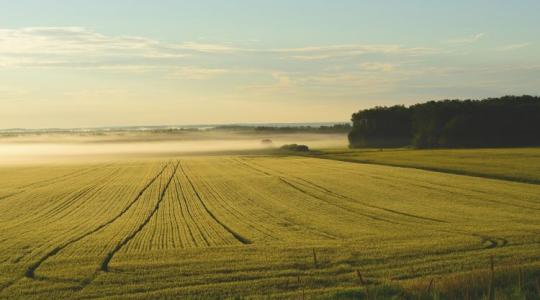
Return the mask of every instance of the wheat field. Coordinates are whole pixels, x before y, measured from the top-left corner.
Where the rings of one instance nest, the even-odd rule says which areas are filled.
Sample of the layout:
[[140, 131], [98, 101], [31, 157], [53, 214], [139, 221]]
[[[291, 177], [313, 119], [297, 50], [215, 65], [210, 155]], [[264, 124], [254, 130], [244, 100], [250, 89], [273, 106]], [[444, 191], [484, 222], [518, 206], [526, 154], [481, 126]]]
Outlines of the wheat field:
[[538, 264], [540, 260], [540, 185], [433, 172], [415, 169], [345, 162], [304, 157], [246, 156], [236, 155], [179, 157], [89, 163], [83, 164], [5, 166], [0, 170], [0, 298], [6, 299], [189, 298], [266, 297], [289, 298], [315, 297], [336, 291], [358, 288], [358, 271], [370, 282], [396, 282], [467, 271], [484, 267], [487, 257], [494, 256], [499, 264]]

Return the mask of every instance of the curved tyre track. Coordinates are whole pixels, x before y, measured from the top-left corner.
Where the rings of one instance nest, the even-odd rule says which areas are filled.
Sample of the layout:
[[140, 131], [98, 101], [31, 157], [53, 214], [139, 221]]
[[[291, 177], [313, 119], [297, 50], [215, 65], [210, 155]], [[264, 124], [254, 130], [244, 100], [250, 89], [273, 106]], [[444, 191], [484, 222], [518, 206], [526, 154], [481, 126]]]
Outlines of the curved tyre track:
[[[348, 212], [351, 210], [350, 209], [329, 201], [320, 197], [301, 188], [284, 178], [284, 177], [271, 174], [263, 170], [257, 168], [245, 162], [238, 160], [238, 162], [244, 165], [250, 169], [265, 175], [273, 177], [277, 177], [280, 181], [296, 191], [300, 192], [318, 200], [322, 201], [328, 204], [339, 208], [344, 210]], [[399, 223], [393, 221], [384, 219], [379, 217], [354, 211], [354, 215], [360, 215], [369, 218], [373, 220], [397, 224]], [[326, 193], [327, 190], [324, 189]]]
[[[350, 197], [337, 193], [313, 182], [296, 176], [291, 176], [293, 177], [309, 186], [316, 188], [336, 197], [356, 202], [358, 202], [367, 207], [378, 209], [392, 213], [414, 218], [422, 219], [434, 222], [443, 223], [448, 223], [448, 222], [441, 220], [425, 217], [410, 214], [386, 208], [368, 204], [366, 204]], [[438, 232], [445, 232], [453, 234], [458, 234], [477, 237], [481, 239], [481, 244], [485, 245], [485, 249], [490, 249], [507, 246], [508, 242], [505, 238], [496, 237], [492, 237], [474, 233], [466, 232], [447, 231], [442, 229], [426, 229]], [[324, 201], [325, 200], [302, 189], [280, 176], [277, 177], [282, 181], [292, 187], [311, 196]], [[240, 163], [256, 171], [269, 176], [276, 176], [258, 168], [251, 165], [246, 162], [238, 160]], [[385, 219], [380, 219], [383, 221], [399, 224], [399, 223], [390, 221]], [[374, 218], [373, 216], [365, 215], [365, 216]]]
[[244, 244], [251, 244], [252, 242], [238, 233], [233, 230], [228, 226], [217, 218], [212, 211], [208, 208], [206, 204], [195, 187], [191, 179], [187, 174], [182, 166], [183, 165], [180, 165], [180, 169], [186, 178], [189, 184], [193, 190], [196, 196], [200, 202], [204, 209], [212, 219], [213, 219], [241, 243]]
[[176, 163], [173, 170], [171, 175], [168, 179], [166, 184], [163, 189], [156, 204], [153, 209], [144, 221], [140, 224], [138, 228], [116, 245], [114, 249], [108, 253], [101, 263], [100, 269], [105, 272], [108, 272], [108, 265], [116, 253], [120, 251], [127, 243], [137, 236], [137, 234], [141, 232], [150, 221], [155, 214], [158, 210], [172, 181], [176, 174], [179, 163]]
[[[311, 197], [319, 200], [332, 206], [338, 207], [339, 208], [347, 212], [350, 212], [350, 209], [346, 207], [337, 204], [329, 201], [312, 193], [308, 192], [308, 191], [301, 188], [289, 181], [283, 178], [284, 177], [279, 177], [280, 181], [295, 190]], [[369, 218], [373, 220], [397, 224], [396, 222], [388, 220], [367, 214], [362, 213], [355, 211], [352, 213], [355, 215], [360, 215]]]
[[[330, 190], [312, 182], [295, 176], [291, 176], [312, 186], [320, 190], [329, 195], [354, 202], [365, 206], [371, 208], [385, 211], [390, 213], [417, 219], [434, 222], [441, 223], [447, 223], [446, 221], [427, 217], [420, 216], [399, 211], [365, 203], [356, 199], [334, 192]], [[271, 176], [278, 177], [282, 181], [294, 188], [310, 196], [326, 202], [332, 205], [339, 207], [348, 211], [351, 209], [347, 208], [341, 206], [334, 203], [329, 202], [306, 191], [300, 188], [289, 181], [283, 177], [278, 175], [274, 175], [267, 172], [259, 169], [245, 162], [241, 163], [250, 168], [266, 175]], [[375, 216], [372, 215], [359, 213], [356, 210], [355, 213], [359, 214], [372, 219], [397, 224], [397, 222], [392, 221]]]
[[114, 164], [107, 164], [103, 166], [102, 166], [86, 168], [81, 170], [77, 170], [66, 174], [55, 177], [42, 180], [21, 186], [17, 187], [17, 189], [24, 189], [37, 186], [40, 187], [55, 183], [59, 181], [61, 181], [70, 177], [74, 176], [75, 178], [82, 175], [87, 174], [95, 170], [100, 169], [106, 168], [113, 165]]
[[5, 195], [0, 197], [0, 200], [3, 200], [14, 196], [20, 194], [24, 192], [24, 191], [25, 190], [21, 191]]
[[7, 199], [22, 193], [26, 192], [28, 188], [32, 187], [39, 188], [46, 186], [50, 184], [54, 184], [70, 178], [70, 177], [75, 178], [90, 173], [95, 170], [98, 169], [106, 168], [115, 164], [111, 164], [107, 164], [103, 166], [97, 167], [88, 168], [72, 172], [59, 176], [38, 181], [24, 185], [13, 188], [16, 192], [6, 195], [0, 197], [0, 201], [1, 200]]
[[43, 256], [36, 262], [29, 267], [28, 268], [25, 273], [25, 277], [30, 278], [35, 278], [35, 272], [45, 261], [59, 253], [63, 249], [83, 239], [88, 236], [97, 232], [111, 224], [123, 215], [141, 198], [144, 193], [162, 174], [168, 166], [168, 164], [162, 168], [158, 174], [149, 181], [139, 192], [136, 196], [121, 212], [111, 219], [90, 231], [75, 238], [55, 248]]
[[[199, 233], [204, 242], [207, 247], [211, 245], [207, 238], [203, 233], [203, 231], [199, 225], [196, 221], [195, 217], [193, 216], [192, 209], [188, 204], [187, 200], [188, 198], [178, 178], [177, 177], [175, 188], [177, 194], [177, 198], [181, 207], [180, 212], [181, 210], [181, 215], [184, 219], [186, 223], [186, 227], [189, 237], [194, 244], [197, 244], [197, 240], [193, 232], [195, 231]], [[185, 213], [182, 207], [182, 203], [181, 199], [184, 199], [183, 205], [184, 203]], [[193, 223], [193, 225], [188, 224], [188, 220]], [[193, 230], [191, 226], [194, 226]]]

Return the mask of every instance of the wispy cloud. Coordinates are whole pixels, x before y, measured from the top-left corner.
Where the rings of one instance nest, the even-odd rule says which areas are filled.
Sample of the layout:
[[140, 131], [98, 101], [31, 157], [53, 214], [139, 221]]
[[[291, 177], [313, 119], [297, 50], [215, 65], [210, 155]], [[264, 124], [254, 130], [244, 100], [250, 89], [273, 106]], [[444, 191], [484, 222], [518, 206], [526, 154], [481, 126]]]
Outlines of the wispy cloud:
[[[170, 43], [144, 37], [130, 36], [114, 36], [102, 34], [83, 27], [29, 27], [16, 29], [0, 29], [0, 67], [54, 67], [89, 68], [93, 66], [97, 69], [108, 69], [103, 65], [109, 65], [109, 69], [120, 69], [140, 71], [144, 66], [151, 68], [161, 65], [178, 66], [182, 60], [195, 56], [214, 55], [263, 55], [267, 57], [307, 61], [352, 57], [371, 54], [415, 56], [439, 53], [440, 50], [427, 47], [407, 47], [402, 45], [388, 44], [345, 44], [288, 48], [264, 48], [242, 47], [228, 44], [192, 42], [176, 43]], [[132, 67], [137, 64], [137, 68]]]
[[90, 54], [99, 54], [105, 51], [118, 50], [144, 52], [150, 53], [158, 47], [159, 43], [152, 40], [138, 37], [113, 37], [107, 36], [79, 27], [29, 27], [31, 28], [11, 29], [0, 29], [0, 54], [47, 54], [52, 55], [89, 53]]
[[320, 46], [293, 48], [275, 49], [267, 50], [270, 52], [288, 54], [287, 58], [310, 61], [308, 60], [320, 60], [345, 57], [358, 56], [369, 54], [387, 54], [411, 56], [435, 54], [441, 51], [437, 49], [426, 47], [407, 47], [400, 45], [387, 44], [379, 45], [359, 45], [354, 44], [350, 45], [340, 45]]
[[[222, 85], [238, 91], [238, 97], [278, 95], [296, 97], [302, 90], [318, 93], [320, 89], [329, 89], [336, 92], [340, 90], [379, 93], [393, 88], [406, 78], [416, 75], [405, 66], [406, 61], [423, 61], [435, 55], [446, 55], [450, 49], [392, 44], [343, 44], [274, 48], [251, 44], [215, 43], [208, 41], [173, 43], [143, 37], [106, 35], [83, 27], [31, 27], [16, 29], [0, 29], [0, 68], [57, 68], [97, 72], [118, 73], [130, 75], [149, 74], [170, 80], [221, 80], [228, 76], [230, 83]], [[86, 91], [81, 94], [63, 95], [72, 98], [119, 98], [123, 94], [116, 91], [108, 91], [102, 96]]]
[[476, 33], [478, 34], [469, 35], [469, 36], [453, 38], [445, 41], [445, 43], [450, 44], [468, 44], [477, 42], [483, 38], [484, 36], [485, 38], [485, 33]]
[[181, 67], [174, 69], [170, 75], [171, 77], [178, 78], [182, 78], [196, 80], [204, 80], [232, 72], [231, 70], [223, 69], [212, 68], [190, 67]]
[[518, 44], [513, 44], [501, 46], [496, 48], [495, 50], [498, 51], [510, 51], [520, 49], [527, 47], [531, 45], [530, 43], [520, 43]]
[[398, 65], [390, 63], [372, 62], [368, 62], [366, 63], [362, 63], [359, 67], [363, 70], [369, 71], [384, 72], [391, 72], [395, 70], [397, 66]]
[[212, 53], [231, 53], [243, 51], [243, 49], [224, 44], [211, 44], [205, 43], [189, 42], [172, 46], [174, 49], [183, 50], [187, 50], [199, 52]]
[[226, 45], [194, 43], [190, 42], [182, 43], [168, 43], [142, 37], [128, 36], [114, 36], [106, 35], [81, 27], [30, 27], [15, 29], [0, 29], [0, 67], [72, 67], [77, 68], [94, 66], [102, 69], [106, 64], [118, 69], [122, 65], [139, 65], [139, 69], [144, 65], [153, 65], [166, 64], [192, 56], [198, 53], [230, 53], [238, 50], [230, 46]]

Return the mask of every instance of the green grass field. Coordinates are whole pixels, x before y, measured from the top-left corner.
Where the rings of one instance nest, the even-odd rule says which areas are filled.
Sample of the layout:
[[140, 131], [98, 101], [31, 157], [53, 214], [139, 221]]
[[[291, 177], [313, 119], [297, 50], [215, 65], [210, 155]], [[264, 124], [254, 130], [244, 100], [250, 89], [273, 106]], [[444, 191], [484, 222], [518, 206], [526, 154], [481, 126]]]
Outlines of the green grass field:
[[[406, 168], [305, 157], [237, 156], [199, 156], [115, 161], [85, 164], [5, 166], [0, 171], [0, 298], [10, 299], [181, 298], [274, 297], [281, 298], [346, 297], [367, 285], [399, 284], [427, 286], [432, 279], [488, 268], [488, 259], [493, 256], [498, 266], [525, 266], [533, 271], [540, 265], [540, 185]], [[401, 151], [331, 153], [339, 159], [378, 162], [411, 166], [440, 166], [456, 172], [532, 180], [540, 178], [538, 150], [517, 148], [517, 152], [481, 150], [464, 152], [462, 160], [449, 156], [447, 151], [417, 152]], [[358, 271], [367, 283], [361, 284]]]
[[540, 184], [540, 148], [503, 148], [501, 149], [452, 149], [430, 150], [404, 149], [336, 149], [324, 150], [317, 153], [317, 157], [333, 159], [345, 161], [378, 164], [393, 166], [409, 167], [435, 171], [500, 179]]

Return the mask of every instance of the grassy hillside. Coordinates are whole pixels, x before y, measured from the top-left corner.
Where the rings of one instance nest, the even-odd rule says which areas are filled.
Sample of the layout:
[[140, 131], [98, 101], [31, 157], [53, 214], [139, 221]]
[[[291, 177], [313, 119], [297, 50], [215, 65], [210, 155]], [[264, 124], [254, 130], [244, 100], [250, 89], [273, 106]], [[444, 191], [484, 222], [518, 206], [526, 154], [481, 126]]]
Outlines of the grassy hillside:
[[467, 149], [437, 150], [395, 149], [341, 149], [325, 150], [318, 153], [317, 157], [353, 162], [369, 163], [395, 166], [410, 167], [443, 172], [509, 180], [533, 183], [540, 183], [540, 148], [500, 148], [498, 149]]
[[117, 298], [142, 299], [172, 297], [293, 297], [331, 295], [344, 295], [361, 287], [358, 271], [369, 286], [382, 286], [386, 283], [407, 285], [414, 283], [429, 284], [429, 278], [487, 267], [488, 258], [494, 256], [497, 266], [516, 265], [536, 266], [540, 261], [540, 186], [513, 182], [430, 172], [421, 170], [298, 157], [201, 156], [104, 164], [11, 167], [0, 170], [0, 224], [0, 298], [19, 299], [46, 298]]

